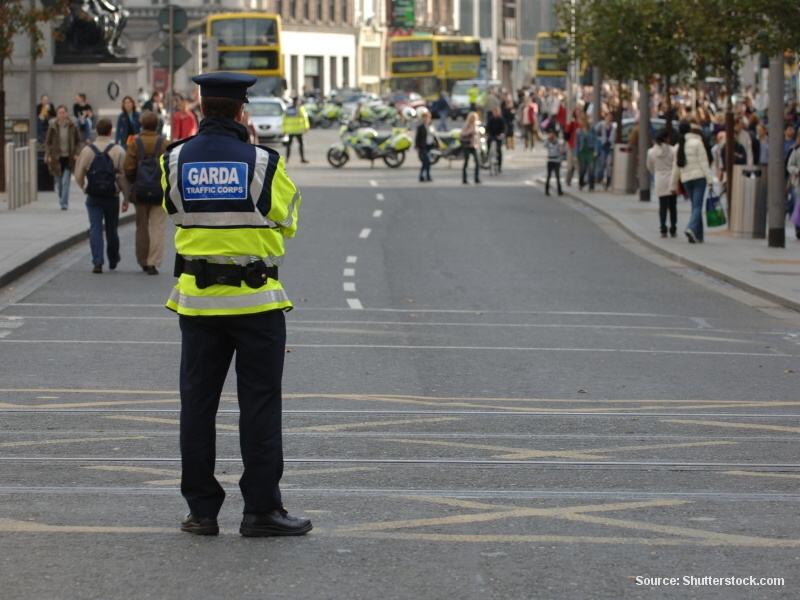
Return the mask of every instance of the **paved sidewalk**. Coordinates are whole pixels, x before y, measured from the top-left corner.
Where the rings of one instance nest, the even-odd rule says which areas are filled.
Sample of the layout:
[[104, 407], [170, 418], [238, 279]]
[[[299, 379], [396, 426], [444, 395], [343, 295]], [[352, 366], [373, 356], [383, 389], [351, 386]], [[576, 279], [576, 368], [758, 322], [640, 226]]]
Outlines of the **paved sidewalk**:
[[[85, 205], [85, 196], [73, 179], [70, 188], [69, 210], [61, 211], [55, 192], [39, 192], [37, 201], [15, 210], [8, 210], [6, 194], [0, 194], [0, 289], [19, 277], [25, 274], [55, 255], [80, 242], [84, 242], [88, 253], [88, 234], [89, 224], [87, 211]], [[133, 208], [121, 215], [120, 226], [135, 219]]]

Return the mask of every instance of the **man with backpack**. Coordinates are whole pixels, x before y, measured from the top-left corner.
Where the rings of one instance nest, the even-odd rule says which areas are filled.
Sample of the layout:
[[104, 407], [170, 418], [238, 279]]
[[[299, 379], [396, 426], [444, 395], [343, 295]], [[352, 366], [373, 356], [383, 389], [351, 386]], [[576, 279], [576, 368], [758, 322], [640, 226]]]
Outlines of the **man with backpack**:
[[126, 212], [128, 208], [129, 187], [124, 172], [125, 150], [114, 143], [110, 136], [113, 128], [111, 120], [106, 117], [98, 121], [96, 128], [98, 136], [94, 143], [85, 146], [79, 155], [76, 163], [75, 176], [76, 181], [87, 195], [86, 203], [90, 224], [90, 246], [92, 255], [93, 273], [103, 273], [103, 228], [105, 227], [109, 269], [114, 270], [120, 261], [119, 240], [117, 230], [120, 210], [119, 193], [123, 193], [122, 212]]
[[142, 133], [134, 137], [134, 142], [128, 146], [124, 164], [125, 176], [132, 186], [131, 199], [136, 208], [136, 230], [135, 243], [137, 260], [143, 271], [150, 275], [157, 275], [163, 260], [164, 236], [168, 215], [162, 208], [163, 194], [161, 179], [160, 157], [171, 142], [157, 132], [159, 119], [155, 113], [147, 111], [140, 118]]

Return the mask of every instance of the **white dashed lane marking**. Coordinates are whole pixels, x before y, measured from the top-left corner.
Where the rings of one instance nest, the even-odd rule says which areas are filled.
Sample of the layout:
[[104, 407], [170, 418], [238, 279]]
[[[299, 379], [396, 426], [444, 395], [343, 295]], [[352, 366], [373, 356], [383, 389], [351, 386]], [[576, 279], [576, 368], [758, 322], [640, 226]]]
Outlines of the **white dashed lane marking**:
[[361, 310], [363, 307], [361, 303], [358, 299], [354, 298], [348, 298], [347, 301], [348, 304], [351, 309]]
[[382, 210], [375, 210], [372, 216], [376, 218], [382, 217], [381, 216], [382, 214]]
[[376, 195], [376, 199], [379, 201], [384, 201], [384, 194], [380, 193], [379, 193], [377, 194]]
[[355, 284], [356, 283], [350, 282], [344, 282], [343, 285], [343, 290], [347, 292], [352, 292], [356, 291]]
[[345, 268], [343, 272], [343, 276], [346, 277], [351, 277], [355, 276], [355, 269], [351, 268]]
[[357, 261], [357, 256], [349, 255], [351, 256], [347, 256], [346, 261], [346, 263], [351, 264], [355, 264]]
[[371, 228], [366, 228], [362, 229], [359, 235], [359, 238], [364, 239], [368, 238], [371, 232]]

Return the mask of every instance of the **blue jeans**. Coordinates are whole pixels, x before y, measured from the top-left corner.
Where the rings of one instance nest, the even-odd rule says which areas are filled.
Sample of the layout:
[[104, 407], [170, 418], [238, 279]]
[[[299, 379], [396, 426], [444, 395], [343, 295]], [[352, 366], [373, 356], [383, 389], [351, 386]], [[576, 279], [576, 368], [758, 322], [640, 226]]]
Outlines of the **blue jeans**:
[[442, 131], [447, 131], [447, 116], [448, 110], [446, 109], [444, 110], [440, 110], [440, 125], [439, 130]]
[[90, 247], [92, 255], [92, 262], [95, 266], [104, 264], [103, 253], [103, 226], [105, 221], [105, 228], [107, 248], [107, 253], [109, 260], [109, 267], [114, 269], [119, 260], [119, 239], [117, 230], [119, 218], [120, 202], [117, 196], [110, 198], [98, 198], [87, 196], [86, 203], [90, 225], [89, 235]]
[[67, 167], [68, 163], [68, 159], [59, 159], [61, 162], [61, 174], [54, 178], [57, 193], [60, 205], [63, 208], [67, 208], [69, 200], [69, 193], [72, 171]]
[[689, 197], [692, 206], [691, 215], [687, 228], [694, 233], [698, 241], [703, 242], [703, 222], [702, 215], [705, 193], [708, 184], [706, 178], [700, 178], [681, 183]]
[[430, 149], [426, 148], [419, 148], [419, 157], [422, 163], [419, 175], [419, 181], [431, 181], [430, 172], [431, 162], [430, 153]]

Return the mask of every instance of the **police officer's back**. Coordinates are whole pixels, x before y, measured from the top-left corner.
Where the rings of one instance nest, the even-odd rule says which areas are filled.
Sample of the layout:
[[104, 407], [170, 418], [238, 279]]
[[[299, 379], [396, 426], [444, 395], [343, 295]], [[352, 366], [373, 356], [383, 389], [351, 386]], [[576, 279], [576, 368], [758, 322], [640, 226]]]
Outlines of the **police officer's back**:
[[177, 226], [175, 275], [179, 278], [166, 306], [179, 314], [182, 339], [180, 378], [181, 402], [180, 442], [182, 459], [181, 491], [191, 510], [180, 530], [200, 535], [218, 534], [217, 517], [226, 494], [214, 476], [215, 444], [215, 417], [228, 369], [235, 353], [239, 395], [241, 451], [245, 469], [240, 481], [245, 510], [239, 533], [246, 536], [301, 535], [311, 530], [310, 520], [289, 517], [282, 504], [279, 485], [283, 469], [281, 433], [281, 384], [286, 334], [283, 312], [292, 306], [277, 277], [284, 252], [283, 238], [295, 236], [300, 195], [285, 172], [283, 160], [277, 152], [248, 143], [247, 128], [240, 124], [247, 89], [256, 82], [256, 77], [237, 73], [212, 73], [192, 78], [201, 86], [201, 108], [204, 116], [197, 135], [171, 145], [161, 159], [165, 185], [164, 207]]

